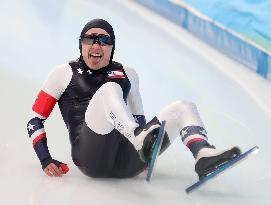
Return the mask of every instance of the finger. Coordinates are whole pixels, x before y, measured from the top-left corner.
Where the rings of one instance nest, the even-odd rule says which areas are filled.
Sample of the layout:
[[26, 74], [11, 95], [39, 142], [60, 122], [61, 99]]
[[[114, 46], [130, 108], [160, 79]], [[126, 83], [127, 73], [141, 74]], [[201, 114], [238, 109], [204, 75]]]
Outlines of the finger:
[[54, 164], [53, 164], [50, 166], [54, 172], [54, 175], [57, 176], [62, 176], [62, 174], [63, 174], [61, 169], [59, 168], [61, 167], [58, 167]]
[[53, 176], [47, 168], [45, 170], [44, 168], [44, 172], [45, 172], [47, 176]]
[[44, 170], [45, 173], [49, 176], [54, 176], [51, 170], [51, 164], [47, 165], [47, 166]]
[[58, 167], [59, 170], [62, 176], [64, 173], [61, 167], [62, 166]]
[[58, 169], [54, 164], [50, 164], [47, 168], [48, 168], [49, 172], [54, 176], [58, 177], [59, 175], [57, 171]]

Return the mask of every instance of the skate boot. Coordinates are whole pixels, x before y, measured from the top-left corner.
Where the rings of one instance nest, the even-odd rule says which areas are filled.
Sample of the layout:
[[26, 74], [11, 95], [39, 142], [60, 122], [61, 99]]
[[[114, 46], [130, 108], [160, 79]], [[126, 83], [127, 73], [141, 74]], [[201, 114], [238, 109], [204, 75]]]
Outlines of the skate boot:
[[155, 117], [149, 122], [145, 125], [146, 126], [136, 128], [135, 133], [135, 140], [133, 144], [138, 152], [140, 158], [143, 162], [147, 162], [151, 154], [151, 152], [155, 144], [159, 130], [161, 124], [160, 124], [159, 120]]
[[225, 163], [236, 156], [241, 154], [241, 150], [237, 147], [234, 147], [228, 150], [219, 150], [212, 148], [202, 148], [199, 152], [196, 159], [195, 170], [198, 175], [200, 179], [205, 176], [217, 169], [219, 166]]

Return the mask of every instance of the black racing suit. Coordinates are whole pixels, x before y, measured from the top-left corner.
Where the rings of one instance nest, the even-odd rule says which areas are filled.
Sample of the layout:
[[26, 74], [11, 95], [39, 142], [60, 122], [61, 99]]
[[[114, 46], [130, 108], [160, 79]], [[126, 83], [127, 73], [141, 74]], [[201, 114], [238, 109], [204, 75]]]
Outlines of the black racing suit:
[[[97, 134], [88, 127], [85, 122], [85, 113], [90, 101], [95, 93], [101, 86], [107, 82], [115, 82], [121, 86], [123, 93], [123, 99], [126, 103], [131, 87], [131, 83], [122, 65], [116, 62], [113, 62], [107, 66], [97, 70], [90, 70], [83, 61], [77, 60], [65, 65], [55, 73], [51, 74], [52, 77], [48, 81], [37, 98], [32, 110], [36, 115], [28, 122], [28, 132], [33, 141], [34, 148], [42, 164], [51, 157], [47, 145], [43, 123], [50, 113], [54, 106], [54, 103], [58, 102], [62, 116], [69, 132], [69, 136], [72, 148], [72, 158], [74, 162], [82, 172], [88, 176], [95, 177], [115, 177], [119, 178], [126, 177], [131, 177], [137, 175], [144, 169], [145, 165], [139, 158], [137, 152], [132, 145], [118, 130], [114, 129], [109, 133], [104, 135]], [[140, 126], [145, 124], [145, 118], [143, 113], [133, 115], [136, 121]], [[112, 78], [114, 71], [122, 72], [124, 76], [120, 78], [116, 77]], [[64, 73], [69, 72], [69, 74]]]

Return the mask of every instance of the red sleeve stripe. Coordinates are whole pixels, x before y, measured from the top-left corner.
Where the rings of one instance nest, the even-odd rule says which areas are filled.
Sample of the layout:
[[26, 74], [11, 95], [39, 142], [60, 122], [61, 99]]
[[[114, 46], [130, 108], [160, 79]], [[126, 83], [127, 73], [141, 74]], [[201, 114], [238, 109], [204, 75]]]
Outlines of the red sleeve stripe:
[[32, 108], [33, 111], [46, 118], [48, 118], [55, 105], [57, 101], [57, 99], [56, 99], [42, 90], [39, 93], [37, 98]]
[[116, 75], [109, 78], [113, 79], [124, 78], [126, 77], [123, 75]]
[[35, 138], [32, 143], [33, 144], [33, 148], [37, 142], [42, 139], [46, 137], [46, 133], [44, 133], [40, 135]]
[[186, 145], [187, 147], [193, 143], [194, 142], [202, 140], [206, 140], [203, 138], [194, 138], [190, 140], [189, 140]]

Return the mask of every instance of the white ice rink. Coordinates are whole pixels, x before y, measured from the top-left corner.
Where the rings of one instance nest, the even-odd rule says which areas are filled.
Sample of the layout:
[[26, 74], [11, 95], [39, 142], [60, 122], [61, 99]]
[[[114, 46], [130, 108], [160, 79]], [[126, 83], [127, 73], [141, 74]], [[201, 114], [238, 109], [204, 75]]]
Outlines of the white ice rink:
[[[0, 86], [1, 96], [0, 117], [1, 121], [0, 148], [0, 205], [52, 205], [56, 204], [71, 205], [97, 204], [116, 205], [124, 204], [133, 205], [191, 205], [270, 205], [271, 169], [271, 138], [270, 134], [271, 124], [271, 84], [243, 66], [219, 53], [177, 26], [129, 0], [49, 0], [45, 1], [19, 0], [1, 0], [0, 13]], [[54, 66], [78, 58], [78, 38], [84, 24], [92, 18], [103, 18], [112, 22], [116, 35], [116, 45], [115, 60], [135, 68], [140, 76], [140, 87], [147, 119], [151, 118], [163, 107], [176, 100], [188, 100], [196, 103], [208, 132], [210, 142], [220, 148], [226, 148], [236, 145], [245, 150], [255, 145], [260, 146], [260, 152], [224, 174], [190, 195], [185, 194], [185, 188], [198, 180], [194, 170], [194, 159], [188, 150], [179, 139], [159, 158], [152, 184], [145, 183], [143, 175], [129, 179], [93, 179], [85, 176], [72, 164], [68, 135], [57, 106], [46, 123], [47, 138], [51, 154], [54, 158], [67, 163], [71, 171], [62, 178], [50, 178], [43, 173], [27, 134], [26, 125], [31, 107], [43, 81]]]

